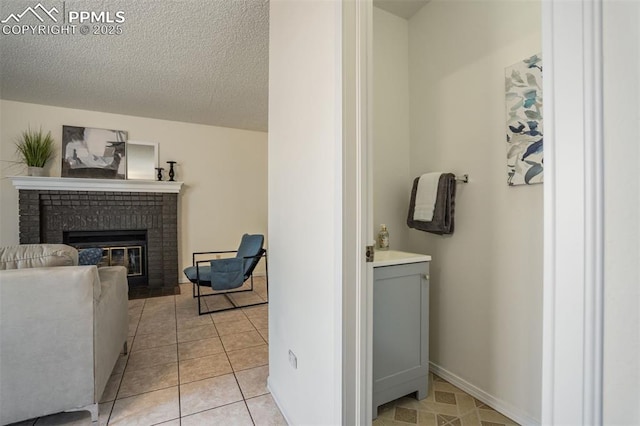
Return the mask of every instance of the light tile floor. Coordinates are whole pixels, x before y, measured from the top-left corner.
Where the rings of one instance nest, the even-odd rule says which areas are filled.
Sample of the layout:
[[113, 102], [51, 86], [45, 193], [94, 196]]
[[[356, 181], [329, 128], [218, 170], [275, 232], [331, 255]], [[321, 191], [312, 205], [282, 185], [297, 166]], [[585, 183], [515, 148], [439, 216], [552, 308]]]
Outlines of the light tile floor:
[[373, 426], [397, 426], [411, 424], [434, 426], [506, 426], [518, 425], [513, 421], [439, 377], [430, 372], [430, 383], [428, 397], [420, 401], [413, 398], [405, 397], [380, 406], [378, 412], [378, 418], [373, 422]]
[[[192, 298], [191, 284], [183, 284], [180, 295], [133, 300], [129, 301], [129, 354], [120, 356], [100, 402], [100, 425], [182, 426], [211, 425], [286, 425], [266, 386], [268, 371], [268, 307], [263, 305], [199, 316], [197, 312], [197, 301]], [[92, 425], [89, 412], [73, 412], [52, 415], [19, 423], [19, 425]], [[262, 300], [266, 295], [264, 279], [256, 278], [255, 292], [232, 296], [241, 304]], [[216, 296], [204, 299], [208, 305], [204, 309], [217, 309], [230, 305], [224, 297]]]
[[[129, 301], [129, 354], [120, 356], [100, 402], [100, 425], [181, 426], [216, 425], [286, 425], [266, 386], [268, 371], [268, 307], [263, 305], [198, 316], [196, 300], [192, 298], [191, 284], [183, 284], [179, 295]], [[429, 396], [421, 401], [405, 397], [381, 406], [374, 426], [406, 425], [410, 424], [448, 426], [510, 426], [516, 423], [430, 372]], [[18, 423], [12, 426], [92, 425], [88, 411], [56, 414]], [[240, 303], [252, 303], [266, 297], [264, 281], [258, 277], [255, 283], [255, 292], [236, 295], [235, 300]], [[207, 304], [204, 309], [219, 309], [230, 305], [226, 299], [217, 296], [204, 299]]]

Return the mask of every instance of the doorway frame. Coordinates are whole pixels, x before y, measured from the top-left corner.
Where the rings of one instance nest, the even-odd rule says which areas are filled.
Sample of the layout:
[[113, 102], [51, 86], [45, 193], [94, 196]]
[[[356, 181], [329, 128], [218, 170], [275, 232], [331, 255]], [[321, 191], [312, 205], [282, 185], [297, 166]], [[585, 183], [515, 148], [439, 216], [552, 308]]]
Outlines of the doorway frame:
[[373, 242], [373, 172], [371, 127], [372, 123], [372, 47], [373, 41], [372, 26], [373, 0], [343, 1], [342, 6], [343, 146], [343, 239], [342, 243], [343, 257], [343, 345], [342, 424], [372, 424], [372, 344], [373, 266], [365, 260], [366, 247]]
[[543, 89], [545, 96], [545, 122], [544, 263], [542, 397], [541, 424], [602, 424], [602, 412], [604, 271], [603, 218], [604, 192], [603, 152], [604, 148], [603, 124], [602, 33], [602, 0], [582, 0], [576, 1], [550, 0], [542, 4], [544, 72]]
[[[602, 424], [603, 332], [603, 207], [602, 24], [602, 0], [542, 1], [542, 32], [544, 61], [545, 125], [544, 244], [542, 397], [541, 424]], [[372, 223], [371, 140], [371, 86], [372, 0], [343, 2], [343, 69], [345, 101], [345, 152], [357, 157], [344, 156], [345, 185], [357, 185], [344, 191], [345, 196], [356, 194], [355, 202], [345, 202], [344, 214], [356, 222], [355, 234], [344, 233], [345, 265], [352, 260], [356, 265], [349, 273], [345, 267], [344, 336], [357, 338], [356, 344], [344, 344], [343, 375], [343, 419], [346, 424], [371, 424], [371, 305], [372, 267], [368, 269], [364, 259], [364, 245], [373, 239]], [[347, 62], [346, 53], [354, 54], [356, 64]], [[350, 106], [355, 108], [354, 116], [346, 116]], [[348, 391], [354, 392], [354, 400], [348, 401]], [[347, 279], [355, 279], [355, 287], [350, 287]]]

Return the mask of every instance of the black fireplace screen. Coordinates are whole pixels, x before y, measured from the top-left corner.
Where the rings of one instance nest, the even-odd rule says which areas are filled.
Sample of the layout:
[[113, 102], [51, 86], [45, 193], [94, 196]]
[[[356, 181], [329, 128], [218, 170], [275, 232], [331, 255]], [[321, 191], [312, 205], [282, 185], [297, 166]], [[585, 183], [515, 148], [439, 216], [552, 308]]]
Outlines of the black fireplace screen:
[[147, 230], [119, 230], [117, 231], [67, 231], [63, 233], [63, 243], [76, 247], [80, 252], [84, 249], [97, 247], [102, 248], [103, 252], [102, 260], [98, 266], [123, 266], [127, 268], [129, 285], [148, 285], [147, 268]]

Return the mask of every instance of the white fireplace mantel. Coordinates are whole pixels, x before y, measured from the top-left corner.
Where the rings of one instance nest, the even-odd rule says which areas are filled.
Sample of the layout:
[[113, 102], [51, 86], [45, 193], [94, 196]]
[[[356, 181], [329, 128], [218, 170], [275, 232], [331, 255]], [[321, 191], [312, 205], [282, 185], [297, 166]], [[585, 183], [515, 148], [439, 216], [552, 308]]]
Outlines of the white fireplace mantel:
[[74, 178], [42, 177], [24, 176], [10, 176], [9, 178], [16, 189], [20, 190], [81, 191], [110, 192], [139, 192], [162, 193], [179, 193], [184, 182], [140, 180], [98, 179]]

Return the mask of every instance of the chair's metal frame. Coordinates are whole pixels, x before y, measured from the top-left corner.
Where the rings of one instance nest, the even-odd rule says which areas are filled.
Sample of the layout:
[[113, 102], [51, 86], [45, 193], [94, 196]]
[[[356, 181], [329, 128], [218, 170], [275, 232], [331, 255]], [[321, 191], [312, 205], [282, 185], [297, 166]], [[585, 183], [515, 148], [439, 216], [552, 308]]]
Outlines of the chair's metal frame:
[[[209, 285], [205, 284], [200, 284], [200, 280], [199, 269], [201, 264], [207, 264], [216, 258], [211, 258], [204, 260], [200, 260], [196, 261], [196, 256], [203, 255], [215, 255], [222, 254], [237, 253], [237, 250], [227, 251], [194, 252], [192, 256], [193, 266], [196, 266], [196, 273], [197, 283], [192, 283], [193, 298], [198, 298], [198, 311], [199, 315], [210, 314], [230, 310], [254, 306], [263, 305], [268, 303], [268, 259], [266, 249], [262, 249], [263, 253], [259, 255], [244, 257], [243, 259], [265, 258], [265, 281], [266, 287], [267, 301], [245, 305], [237, 305], [228, 295], [230, 294], [246, 292], [254, 290], [253, 275], [253, 269], [248, 279], [243, 282], [242, 287], [249, 279], [251, 284], [249, 288], [241, 290], [226, 290], [218, 291], [214, 289], [209, 281], [203, 281], [203, 283], [209, 283]], [[231, 303], [232, 307], [202, 312], [201, 303], [201, 297], [216, 296], [222, 295]], [[214, 293], [210, 294], [200, 294], [200, 285], [213, 289]], [[259, 264], [259, 259], [254, 268]]]

